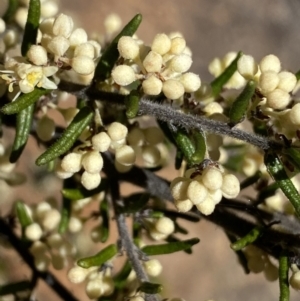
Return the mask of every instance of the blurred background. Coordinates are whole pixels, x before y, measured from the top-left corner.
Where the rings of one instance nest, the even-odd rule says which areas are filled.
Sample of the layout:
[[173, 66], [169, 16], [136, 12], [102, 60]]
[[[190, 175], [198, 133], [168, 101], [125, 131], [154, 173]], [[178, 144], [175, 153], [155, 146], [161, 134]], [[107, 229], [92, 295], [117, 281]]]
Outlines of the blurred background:
[[[246, 0], [242, 1], [230, 0], [153, 0], [149, 1], [129, 0], [60, 0], [61, 12], [72, 15], [78, 27], [83, 27], [88, 33], [97, 32], [101, 33], [104, 29], [103, 22], [105, 17], [110, 13], [117, 13], [122, 19], [125, 25], [136, 13], [142, 13], [143, 21], [137, 33], [140, 38], [150, 44], [156, 33], [181, 31], [193, 53], [193, 62], [192, 71], [199, 74], [203, 82], [209, 82], [212, 78], [207, 69], [209, 62], [216, 57], [223, 57], [227, 52], [241, 50], [245, 53], [253, 55], [258, 61], [264, 56], [271, 53], [277, 55], [281, 60], [283, 68], [295, 72], [300, 69], [300, 0]], [[179, 254], [158, 257], [165, 267], [160, 280], [166, 285], [163, 293], [164, 297], [180, 297], [188, 301], [203, 301], [211, 299], [218, 301], [247, 301], [262, 300], [269, 301], [278, 300], [279, 294], [278, 282], [271, 283], [266, 280], [262, 274], [256, 275], [245, 275], [243, 269], [238, 265], [236, 256], [229, 246], [229, 242], [221, 229], [203, 220], [200, 224], [183, 224], [190, 229], [189, 238], [197, 236], [202, 240], [194, 249], [193, 255]], [[50, 297], [47, 293], [40, 295], [40, 300], [56, 300], [54, 296]], [[174, 170], [169, 170], [164, 174], [170, 179], [175, 178]], [[299, 294], [292, 292], [291, 300], [299, 300]], [[74, 287], [68, 282], [64, 283], [74, 292]]]

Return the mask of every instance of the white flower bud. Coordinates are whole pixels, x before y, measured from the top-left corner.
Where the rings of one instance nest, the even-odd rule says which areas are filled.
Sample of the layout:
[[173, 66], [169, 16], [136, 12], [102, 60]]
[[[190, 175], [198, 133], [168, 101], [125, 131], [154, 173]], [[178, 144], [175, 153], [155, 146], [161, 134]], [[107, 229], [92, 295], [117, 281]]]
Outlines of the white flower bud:
[[114, 141], [112, 140], [110, 147], [112, 150], [115, 150], [125, 145], [126, 144], [126, 140], [125, 138], [117, 141]]
[[228, 52], [224, 57], [222, 60], [223, 66], [226, 68], [230, 65], [235, 58], [236, 58], [237, 54], [236, 52]]
[[132, 60], [136, 58], [139, 54], [139, 46], [136, 40], [129, 36], [124, 36], [120, 38], [118, 42], [118, 50], [121, 56], [126, 59], [130, 59]]
[[151, 50], [152, 50], [161, 55], [163, 55], [167, 53], [170, 49], [171, 47], [171, 41], [169, 37], [165, 34], [157, 34], [154, 39], [151, 46]]
[[95, 49], [93, 45], [88, 42], [76, 46], [74, 52], [74, 57], [81, 56], [85, 56], [90, 58], [93, 59], [95, 58]]
[[212, 190], [216, 190], [221, 188], [223, 180], [223, 177], [221, 172], [219, 169], [212, 167], [207, 167], [209, 168], [205, 169], [202, 175], [202, 181], [206, 188]]
[[196, 205], [197, 209], [204, 215], [209, 215], [214, 212], [215, 206], [215, 202], [209, 197], [207, 197], [204, 201]]
[[55, 132], [55, 123], [53, 119], [48, 117], [49, 116], [45, 115], [43, 117], [38, 120], [36, 130], [37, 136], [43, 141], [50, 141], [53, 136]]
[[175, 205], [177, 209], [179, 212], [183, 212], [183, 213], [187, 212], [191, 210], [194, 204], [189, 199], [183, 200], [176, 200], [175, 198]]
[[63, 244], [64, 243], [64, 239], [62, 237], [59, 233], [54, 233], [47, 237], [47, 243], [51, 248], [56, 249], [60, 248]]
[[261, 72], [272, 71], [276, 73], [278, 73], [281, 69], [281, 64], [279, 58], [276, 56], [271, 54], [266, 56], [264, 56], [259, 65]]
[[208, 197], [212, 199], [213, 200], [215, 205], [219, 203], [222, 199], [223, 196], [222, 193], [221, 189], [216, 189], [218, 190], [209, 190], [208, 193]]
[[80, 44], [86, 43], [88, 38], [87, 34], [85, 30], [81, 28], [76, 28], [72, 33], [69, 38], [70, 46], [74, 47]]
[[258, 66], [253, 57], [249, 55], [244, 55], [240, 58], [239, 59], [237, 65], [237, 69], [240, 74], [246, 79], [249, 80], [253, 78], [254, 76], [258, 71]]
[[47, 212], [52, 208], [50, 204], [47, 202], [46, 201], [38, 203], [35, 209], [34, 213], [36, 218], [40, 221], [42, 221], [42, 220]]
[[160, 275], [162, 271], [162, 267], [163, 268], [159, 260], [155, 259], [151, 259], [147, 261], [146, 261], [143, 263], [145, 270], [148, 275], [152, 277], [156, 277]]
[[231, 174], [227, 174], [223, 177], [223, 181], [221, 189], [224, 197], [228, 198], [229, 199], [237, 197], [240, 191], [240, 185], [239, 181], [235, 175]]
[[145, 94], [152, 95], [157, 95], [161, 93], [163, 84], [161, 83], [163, 82], [154, 75], [151, 75], [150, 77], [146, 79], [142, 82], [142, 86]]
[[181, 54], [184, 50], [186, 46], [186, 42], [184, 38], [180, 37], [175, 37], [171, 39], [171, 44], [170, 53], [176, 55]]
[[94, 48], [94, 58], [98, 58], [100, 54], [101, 49], [101, 45], [97, 42], [93, 40], [89, 40], [88, 43], [92, 45]]
[[71, 216], [69, 221], [68, 228], [69, 232], [72, 233], [79, 233], [77, 232], [81, 231], [82, 227], [83, 227], [83, 223], [82, 223], [81, 219], [75, 216]]
[[4, 33], [6, 28], [6, 25], [3, 19], [1, 17], [0, 20], [0, 34]]
[[61, 168], [60, 164], [56, 169], [55, 172], [58, 178], [63, 179], [67, 179], [73, 176], [74, 173], [72, 172], [67, 172]]
[[69, 41], [65, 37], [59, 36], [52, 38], [47, 45], [47, 49], [54, 54], [59, 57], [63, 56], [68, 49], [70, 45]]
[[115, 160], [114, 164], [117, 171], [121, 173], [125, 173], [129, 171], [132, 167], [132, 165], [123, 165], [117, 161]]
[[280, 89], [275, 89], [275, 90], [267, 94], [267, 106], [268, 106], [273, 109], [275, 109], [282, 110], [286, 108], [289, 103], [291, 98], [288, 92], [286, 92]]
[[33, 224], [28, 225], [25, 230], [25, 234], [26, 238], [30, 240], [31, 241], [35, 241], [39, 240], [42, 236], [43, 232], [39, 224], [35, 223], [31, 223]]
[[145, 299], [143, 297], [139, 296], [135, 296], [131, 298], [130, 297], [130, 301], [145, 301]]
[[55, 229], [58, 225], [61, 219], [61, 215], [59, 211], [56, 209], [51, 209], [47, 211], [46, 212], [42, 221], [42, 227], [47, 231], [51, 231]]
[[190, 179], [178, 177], [179, 178], [175, 178], [171, 183], [170, 190], [171, 188], [171, 193], [174, 199], [176, 200], [180, 200], [184, 201], [184, 200], [188, 199], [187, 192], [188, 187], [191, 181]]
[[65, 156], [64, 157], [61, 162], [61, 167], [64, 171], [72, 173], [75, 173], [80, 171], [82, 163], [81, 164], [82, 156], [82, 155], [78, 153], [73, 152], [71, 153], [70, 153]]
[[36, 241], [34, 241], [30, 248], [30, 253], [35, 257], [41, 256], [46, 254], [44, 253], [47, 253], [48, 248], [46, 244], [38, 240]]
[[262, 73], [259, 79], [259, 86], [262, 92], [263, 93], [265, 94], [275, 90], [277, 86], [279, 83], [279, 77], [277, 73], [273, 71], [267, 71], [263, 73]]
[[186, 54], [179, 54], [181, 55], [177, 55], [172, 58], [169, 66], [172, 70], [178, 73], [183, 73], [190, 69], [192, 62], [192, 57]]
[[40, 23], [39, 28], [43, 35], [47, 34], [48, 35], [52, 35], [53, 33], [53, 26], [55, 19], [56, 18], [49, 18], [45, 19]]
[[111, 138], [109, 136], [106, 132], [100, 132], [92, 137], [92, 144], [94, 149], [100, 152], [104, 152], [108, 150], [110, 146], [111, 142]]
[[34, 258], [34, 262], [35, 266], [38, 271], [43, 272], [47, 271], [49, 266], [51, 262], [51, 260], [49, 256], [45, 255], [41, 255]]
[[91, 190], [98, 187], [100, 185], [101, 179], [100, 173], [95, 173], [91, 174], [86, 171], [82, 174], [81, 178], [81, 182], [84, 187], [88, 190]]
[[162, 67], [163, 61], [162, 56], [159, 54], [153, 51], [150, 51], [147, 55], [143, 61], [143, 65], [145, 68], [147, 72], [160, 72]]
[[264, 272], [263, 270], [265, 276], [268, 281], [272, 281], [272, 282], [277, 280], [279, 275], [278, 274], [278, 269], [275, 265], [270, 262], [267, 262], [266, 267], [265, 265]]
[[82, 165], [85, 170], [89, 173], [94, 174], [94, 173], [98, 173], [102, 170], [103, 166], [103, 159], [101, 155], [98, 151], [90, 151], [83, 155], [82, 161]]
[[291, 277], [290, 278], [290, 285], [296, 290], [300, 290], [300, 271], [293, 273]]
[[197, 91], [200, 87], [201, 85], [201, 81], [199, 75], [196, 74], [191, 72], [187, 72], [180, 77], [180, 81], [182, 84], [184, 88], [185, 92], [190, 93]]
[[121, 27], [122, 23], [121, 18], [116, 14], [111, 14], [107, 16], [104, 21], [104, 24], [106, 31], [109, 35], [114, 33], [118, 31]]
[[70, 35], [73, 29], [73, 22], [72, 18], [66, 15], [62, 14], [60, 14], [55, 20], [53, 24], [53, 34], [57, 36], [62, 36], [66, 38], [68, 38]]
[[142, 146], [144, 143], [145, 139], [145, 135], [143, 131], [138, 127], [134, 127], [133, 130], [132, 128], [128, 134], [127, 139], [128, 143], [132, 146]]
[[164, 141], [164, 134], [160, 128], [155, 126], [151, 127], [149, 127], [145, 129], [144, 128], [144, 133], [146, 141], [151, 145], [155, 145], [160, 143]]
[[154, 229], [151, 229], [149, 232], [150, 237], [154, 240], [157, 241], [164, 240], [166, 239], [168, 235], [161, 233]]
[[115, 67], [112, 72], [112, 77], [117, 84], [121, 86], [126, 86], [130, 84], [136, 80], [136, 75], [134, 71], [130, 66], [124, 65], [120, 65], [116, 67]]
[[118, 122], [112, 122], [107, 128], [107, 132], [110, 137], [113, 141], [118, 141], [126, 138], [128, 131], [127, 127], [122, 124]]
[[166, 235], [169, 235], [173, 233], [175, 229], [174, 221], [167, 217], [162, 217], [157, 219], [154, 225], [155, 229], [159, 232]]
[[86, 279], [87, 275], [89, 272], [89, 270], [78, 266], [74, 266], [76, 267], [71, 268], [68, 272], [67, 276], [70, 282], [77, 284], [77, 283], [81, 283]]
[[296, 103], [298, 104], [295, 104], [289, 112], [288, 115], [289, 120], [295, 125], [300, 125], [300, 103]]
[[223, 71], [222, 61], [218, 58], [214, 58], [210, 63], [208, 67], [209, 72], [216, 77], [218, 77]]
[[20, 27], [24, 29], [25, 27], [25, 26], [27, 19], [28, 13], [28, 9], [23, 7], [19, 7], [16, 12], [15, 15], [15, 20]]
[[28, 59], [34, 64], [37, 65], [46, 65], [48, 60], [47, 53], [46, 49], [44, 47], [37, 45], [32, 45], [28, 51], [27, 54]]
[[75, 72], [82, 75], [88, 75], [95, 71], [95, 66], [94, 62], [91, 58], [87, 56], [81, 55], [82, 56], [78, 56], [74, 57], [71, 61], [71, 65]]
[[59, 9], [57, 3], [53, 1], [49, 0], [50, 1], [44, 1], [41, 6], [41, 14], [42, 18], [49, 18], [54, 16], [58, 13]]
[[127, 166], [133, 165], [136, 159], [136, 155], [135, 152], [133, 148], [127, 145], [124, 145], [117, 149], [116, 148], [115, 159], [121, 164]]
[[207, 188], [201, 183], [195, 180], [192, 180], [189, 185], [187, 191], [187, 195], [191, 202], [196, 205], [202, 202], [206, 199], [207, 195]]
[[91, 280], [87, 282], [86, 288], [86, 292], [87, 296], [91, 299], [95, 299], [100, 297], [104, 292], [102, 280], [98, 277], [95, 279]]
[[277, 88], [283, 90], [287, 92], [291, 92], [295, 87], [297, 83], [297, 79], [295, 75], [293, 73], [286, 71], [285, 71], [278, 73], [279, 81]]
[[12, 46], [16, 44], [18, 40], [18, 35], [16, 31], [12, 29], [8, 29], [10, 30], [6, 30], [6, 32], [4, 34], [3, 40], [7, 48]]
[[224, 110], [223, 109], [221, 105], [219, 103], [215, 102], [212, 102], [208, 104], [203, 108], [203, 111], [207, 114], [205, 115], [210, 116], [214, 114], [222, 114]]
[[142, 146], [142, 157], [144, 161], [144, 162], [147, 166], [152, 167], [157, 165], [161, 159], [161, 155], [159, 149], [155, 146], [152, 145]]
[[163, 87], [162, 90], [165, 96], [170, 99], [177, 99], [184, 95], [184, 87], [181, 82], [175, 79], [168, 79], [163, 83]]

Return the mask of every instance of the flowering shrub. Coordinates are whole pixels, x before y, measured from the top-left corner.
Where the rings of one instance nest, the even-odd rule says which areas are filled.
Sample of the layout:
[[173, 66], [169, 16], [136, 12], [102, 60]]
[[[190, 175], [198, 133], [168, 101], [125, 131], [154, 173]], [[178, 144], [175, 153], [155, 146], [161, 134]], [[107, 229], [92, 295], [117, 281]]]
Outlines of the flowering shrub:
[[[90, 38], [84, 29], [76, 27], [71, 17], [58, 12], [57, 3], [51, 0], [9, 1], [6, 11], [0, 22], [0, 69], [1, 133], [9, 127], [15, 130], [12, 146], [2, 137], [0, 144], [0, 180], [8, 186], [23, 185], [27, 176], [15, 170], [16, 164], [24, 159], [23, 151], [30, 135], [38, 142], [41, 154], [34, 161], [44, 175], [61, 179], [61, 203], [47, 198], [32, 204], [24, 200], [15, 200], [11, 213], [0, 217], [0, 235], [4, 245], [15, 250], [32, 271], [32, 279], [1, 285], [0, 295], [15, 300], [34, 298], [37, 279], [42, 279], [64, 300], [78, 300], [52, 275], [51, 268], [62, 270], [69, 281], [75, 284], [83, 283], [87, 298], [101, 300], [162, 300], [163, 280], [160, 284], [157, 278], [164, 267], [155, 256], [183, 251], [189, 254], [199, 238], [179, 238], [177, 234], [188, 235], [188, 231], [180, 225], [180, 220], [198, 222], [203, 218], [221, 227], [230, 239], [230, 246], [247, 273], [264, 273], [267, 280], [279, 282], [281, 301], [289, 301], [289, 287], [300, 290], [299, 230], [300, 207], [299, 182], [300, 158], [299, 145], [300, 105], [297, 95], [300, 75], [282, 69], [280, 59], [274, 54], [267, 55], [258, 62], [250, 55], [232, 52], [210, 62], [208, 69], [215, 78], [210, 84], [201, 81], [199, 75], [189, 71], [192, 64], [192, 54], [181, 34], [158, 33], [149, 46], [135, 34], [143, 18], [139, 13], [122, 28], [120, 19], [115, 15], [109, 15], [105, 21], [106, 31], [102, 37]], [[170, 182], [157, 175], [157, 171], [167, 168], [174, 164], [178, 172]], [[124, 196], [119, 187], [123, 181], [141, 187], [141, 191]], [[73, 238], [88, 233], [97, 247], [88, 246]], [[51, 117], [50, 110], [60, 113], [64, 120], [64, 127]], [[117, 225], [117, 239], [111, 235], [112, 224]], [[71, 94], [76, 98], [75, 106], [66, 100]], [[124, 258], [123, 265], [118, 272], [118, 258]], [[252, 187], [251, 199], [244, 191]], [[171, 297], [165, 300], [179, 301], [184, 299]], [[130, 219], [132, 226], [127, 226], [126, 219]], [[91, 228], [88, 223], [95, 219], [94, 224]]]

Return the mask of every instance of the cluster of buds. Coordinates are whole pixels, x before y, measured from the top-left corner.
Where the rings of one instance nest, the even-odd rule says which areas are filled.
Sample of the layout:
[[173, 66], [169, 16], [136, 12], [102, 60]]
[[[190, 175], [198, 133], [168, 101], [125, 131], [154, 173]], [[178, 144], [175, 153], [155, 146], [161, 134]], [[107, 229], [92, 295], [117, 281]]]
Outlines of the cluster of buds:
[[141, 158], [143, 162], [146, 167], [155, 167], [161, 164], [163, 157], [164, 149], [164, 145], [163, 143], [165, 138], [164, 134], [160, 128], [155, 126], [142, 129], [137, 125], [132, 127], [129, 132], [127, 137], [127, 141], [130, 146], [134, 149], [137, 156]]
[[214, 211], [215, 205], [219, 203], [222, 199], [224, 197], [229, 199], [234, 198], [240, 193], [240, 186], [239, 181], [235, 175], [224, 172], [220, 167], [213, 164], [208, 164], [208, 166], [198, 170], [194, 168], [187, 170], [184, 176], [176, 178], [171, 182], [171, 192], [175, 202], [175, 205], [179, 211], [184, 212], [190, 211], [194, 204], [202, 214], [207, 215], [211, 214]]
[[91, 299], [96, 299], [102, 296], [106, 296], [111, 295], [114, 290], [114, 284], [113, 280], [111, 276], [111, 270], [107, 268], [103, 271], [99, 271], [99, 267], [94, 267], [86, 269], [76, 265], [70, 269], [67, 276], [69, 280], [73, 283], [77, 284], [86, 281], [85, 288], [87, 296]]
[[244, 252], [247, 259], [247, 265], [250, 271], [254, 273], [257, 273], [264, 272], [266, 279], [270, 281], [274, 281], [278, 279], [278, 269], [271, 261], [267, 253], [266, 253], [260, 249], [252, 245], [250, 245], [245, 248]]
[[192, 62], [191, 54], [186, 45], [186, 41], [181, 35], [177, 34], [170, 36], [163, 34], [157, 34], [154, 39], [150, 47], [145, 46], [142, 41], [129, 37], [121, 37], [118, 43], [118, 49], [121, 56], [124, 60], [124, 64], [116, 66], [112, 72], [112, 78], [119, 86], [127, 86], [139, 79], [144, 93], [148, 95], [158, 95], [162, 92], [167, 98], [175, 100], [181, 98], [185, 92], [190, 93], [197, 91], [201, 84], [199, 76], [191, 72], [186, 72], [190, 69]]

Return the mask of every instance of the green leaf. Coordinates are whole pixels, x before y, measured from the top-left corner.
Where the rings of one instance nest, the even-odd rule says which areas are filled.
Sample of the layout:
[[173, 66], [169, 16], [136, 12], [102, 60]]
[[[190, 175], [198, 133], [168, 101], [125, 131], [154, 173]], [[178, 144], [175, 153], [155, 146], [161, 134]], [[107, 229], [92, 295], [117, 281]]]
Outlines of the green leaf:
[[53, 144], [41, 155], [37, 158], [36, 163], [38, 166], [46, 164], [51, 161], [66, 153], [67, 151], [71, 149], [73, 145], [79, 137], [86, 127], [92, 120], [94, 113], [92, 109], [86, 106], [81, 109], [77, 114], [58, 140]]
[[24, 94], [23, 94], [17, 98], [14, 102], [11, 102], [5, 105], [1, 108], [1, 111], [5, 114], [9, 115], [18, 113], [35, 103], [35, 102], [39, 100], [40, 97], [50, 92], [50, 90], [35, 88], [32, 92]]
[[194, 245], [200, 242], [201, 241], [197, 238], [187, 240], [183, 241], [171, 242], [169, 243], [156, 245], [146, 246], [141, 249], [142, 252], [149, 256], [158, 255], [169, 254], [184, 250], [189, 249]]
[[260, 190], [258, 196], [258, 200], [264, 200], [269, 197], [274, 195], [276, 192], [276, 191], [279, 187], [279, 185], [275, 182]]
[[18, 6], [18, 0], [9, 0], [8, 3], [7, 9], [3, 17], [3, 19], [5, 22], [9, 22], [12, 18], [17, 10]]
[[21, 50], [22, 56], [26, 56], [27, 52], [31, 46], [31, 45], [36, 44], [36, 40], [39, 26], [40, 17], [40, 13], [41, 7], [40, 0], [30, 0], [29, 5], [27, 20], [25, 27], [22, 45], [21, 46]]
[[290, 292], [289, 291], [289, 259], [287, 255], [283, 250], [279, 258], [279, 279], [280, 295], [279, 300], [282, 301], [289, 301]]
[[11, 154], [9, 160], [11, 163], [15, 163], [18, 160], [22, 153], [25, 147], [30, 133], [35, 105], [33, 104], [32, 104], [17, 114], [16, 123], [16, 132], [14, 142], [12, 148]]
[[137, 114], [139, 109], [139, 104], [140, 96], [137, 90], [132, 90], [129, 95], [126, 96], [125, 101], [126, 111], [126, 115], [128, 119], [135, 118]]
[[240, 190], [242, 190], [256, 183], [262, 178], [262, 174], [261, 171], [257, 171], [254, 175], [247, 178], [245, 180], [241, 182], [240, 186]]
[[194, 143], [195, 150], [194, 153], [191, 158], [194, 164], [199, 164], [204, 160], [206, 152], [206, 140], [205, 135], [203, 132], [197, 131], [193, 131], [192, 136]]
[[21, 281], [13, 283], [10, 283], [5, 285], [1, 285], [0, 288], [0, 296], [3, 296], [11, 294], [15, 294], [18, 292], [24, 291], [27, 290], [32, 290], [32, 283], [29, 281], [28, 281], [24, 280], [26, 281]]
[[255, 92], [256, 84], [253, 80], [250, 80], [247, 84], [244, 89], [235, 100], [232, 105], [229, 112], [229, 126], [233, 126], [240, 122], [244, 119], [246, 114], [249, 107], [250, 101]]
[[278, 186], [289, 200], [293, 206], [299, 218], [300, 216], [300, 196], [296, 188], [293, 183], [289, 178], [284, 168], [278, 155], [270, 152], [269, 152], [265, 154], [265, 164], [269, 173], [276, 182]]
[[238, 251], [242, 249], [248, 245], [251, 244], [257, 240], [263, 234], [264, 230], [264, 228], [258, 226], [256, 227], [255, 227], [247, 234], [243, 237], [239, 239], [235, 242], [230, 245], [230, 246], [233, 250]]
[[21, 201], [17, 201], [15, 204], [15, 206], [16, 214], [21, 225], [22, 231], [22, 236], [24, 239], [24, 234], [26, 227], [33, 223], [31, 216], [28, 213], [28, 211], [25, 204]]
[[105, 199], [101, 202], [100, 207], [100, 215], [102, 219], [101, 232], [101, 237], [100, 241], [104, 244], [107, 240], [109, 236], [109, 208], [108, 203], [106, 199]]
[[105, 50], [101, 57], [99, 62], [95, 70], [94, 80], [98, 80], [103, 81], [110, 76], [112, 70], [115, 64], [119, 57], [119, 53], [117, 47], [119, 39], [123, 36], [131, 36], [135, 33], [139, 26], [142, 20], [142, 14], [138, 14], [134, 16], [134, 17], [123, 29], [114, 39], [111, 43]]
[[292, 147], [288, 148], [284, 148], [282, 152], [282, 153], [286, 155], [287, 157], [296, 168], [300, 171], [300, 150], [296, 148]]
[[121, 289], [122, 288], [126, 285], [127, 279], [129, 275], [132, 270], [132, 269], [131, 265], [129, 261], [126, 261], [121, 270], [113, 279], [115, 284], [115, 286], [117, 289]]
[[163, 290], [163, 286], [160, 284], [149, 282], [143, 282], [141, 286], [138, 289], [138, 291], [141, 291], [147, 294], [159, 294]]
[[63, 198], [63, 204], [61, 212], [61, 218], [58, 229], [58, 232], [62, 234], [65, 233], [68, 228], [69, 223], [71, 215], [71, 202], [69, 199], [65, 198]]
[[122, 208], [122, 212], [125, 213], [134, 213], [140, 210], [145, 206], [146, 206], [149, 200], [150, 196], [150, 194], [148, 193], [137, 193], [133, 194], [128, 197], [124, 198], [124, 208]]
[[95, 266], [100, 266], [115, 256], [118, 252], [117, 246], [115, 244], [111, 244], [102, 250], [98, 253], [96, 255], [80, 259], [77, 261], [77, 265], [83, 268], [87, 268], [85, 269]]
[[222, 91], [223, 87], [229, 80], [235, 72], [237, 69], [237, 63], [239, 59], [243, 54], [242, 52], [239, 52], [236, 57], [228, 67], [224, 70], [222, 74], [217, 77], [211, 84], [212, 91], [214, 96], [217, 96]]

